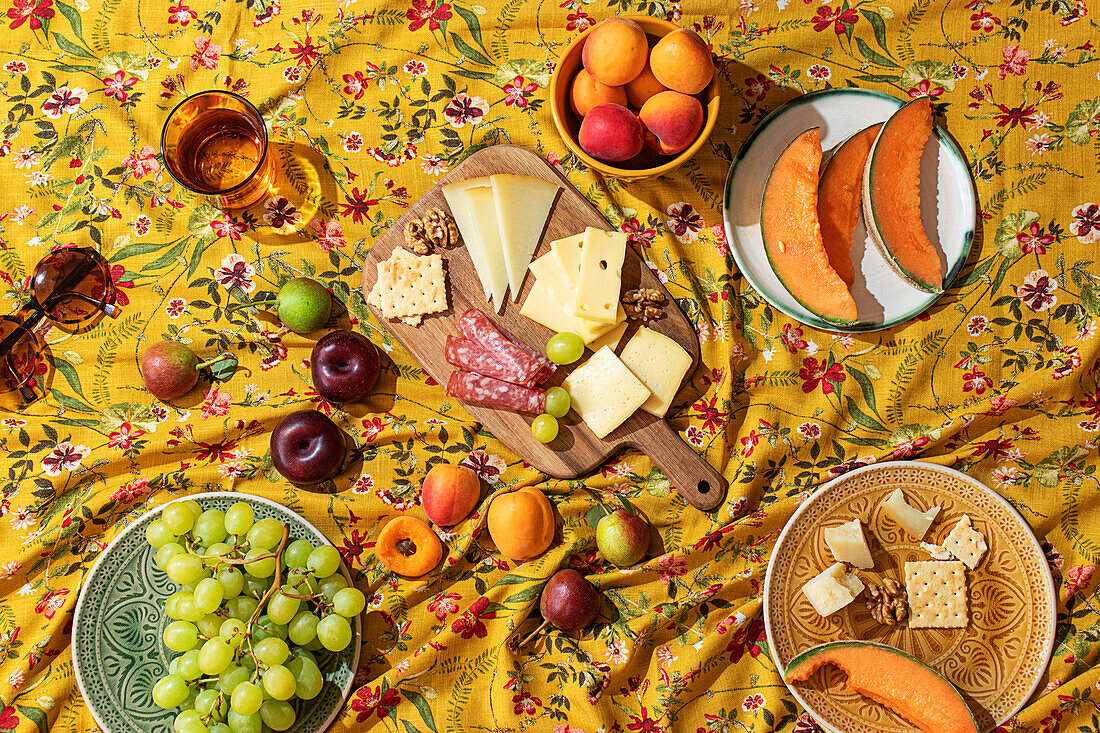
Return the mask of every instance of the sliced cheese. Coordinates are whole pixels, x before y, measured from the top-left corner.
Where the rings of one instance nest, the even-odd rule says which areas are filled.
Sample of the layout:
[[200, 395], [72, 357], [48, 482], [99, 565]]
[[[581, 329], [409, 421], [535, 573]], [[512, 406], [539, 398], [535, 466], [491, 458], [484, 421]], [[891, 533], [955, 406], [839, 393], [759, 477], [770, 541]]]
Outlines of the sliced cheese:
[[[580, 336], [587, 345], [616, 327], [617, 323], [603, 323], [578, 317], [567, 312], [570, 308], [565, 301], [569, 299], [559, 296], [542, 281], [537, 278], [521, 309], [520, 314], [555, 332], [572, 332]], [[620, 310], [617, 316], [620, 324], [626, 321], [626, 315], [620, 304]]]
[[[616, 326], [587, 345], [593, 352], [597, 351], [605, 346], [609, 347], [614, 352], [615, 352], [624, 334], [629, 326], [629, 322], [625, 321]], [[646, 405], [643, 404], [643, 410]]]
[[640, 407], [650, 395], [649, 391], [614, 354], [606, 345], [598, 351], [584, 364], [573, 371], [561, 385], [570, 396], [572, 406], [597, 437], [603, 438], [618, 427]]
[[900, 525], [917, 540], [923, 540], [930, 526], [940, 512], [941, 507], [935, 506], [925, 512], [921, 512], [907, 503], [900, 488], [894, 491], [881, 505], [886, 514]]
[[621, 276], [627, 242], [626, 234], [619, 232], [610, 232], [590, 227], [585, 232], [581, 248], [580, 279], [575, 301], [576, 313], [581, 316], [609, 321], [613, 320], [619, 302], [621, 287]]
[[850, 604], [864, 589], [864, 584], [854, 575], [849, 573], [843, 563], [837, 562], [809, 581], [802, 587], [802, 592], [821, 616], [829, 616]]
[[[570, 281], [562, 269], [556, 256], [551, 251], [533, 261], [530, 266], [530, 271], [537, 281], [544, 284], [556, 293], [573, 293], [576, 286], [574, 282]], [[575, 315], [572, 302], [567, 302], [569, 315]]]
[[834, 558], [839, 562], [850, 564], [862, 569], [871, 569], [875, 566], [863, 530], [861, 520], [854, 519], [850, 521], [834, 527], [826, 527], [823, 531], [824, 539]]
[[504, 261], [512, 300], [516, 300], [520, 291], [534, 252], [537, 248], [551, 210], [560, 190], [560, 186], [545, 179], [513, 174], [491, 175], [492, 186]]
[[482, 285], [486, 302], [490, 300], [492, 293], [490, 286], [491, 280], [488, 271], [482, 238], [474, 212], [474, 208], [468, 193], [470, 189], [489, 186], [491, 181], [487, 176], [462, 181], [442, 186], [441, 189], [447, 202]]
[[642, 406], [643, 410], [660, 417], [664, 416], [679, 390], [680, 385], [692, 362], [691, 356], [670, 337], [642, 326], [624, 348], [620, 358], [633, 374], [643, 382], [652, 394]]
[[498, 312], [503, 308], [508, 284], [507, 270], [492, 186], [470, 188], [467, 192], [479, 234], [483, 244], [483, 254], [485, 261], [486, 273], [489, 279], [488, 288], [492, 298], [494, 308]]
[[552, 242], [551, 247], [552, 252], [562, 270], [574, 285], [579, 286], [581, 261], [581, 251], [585, 234], [581, 233], [576, 235]]

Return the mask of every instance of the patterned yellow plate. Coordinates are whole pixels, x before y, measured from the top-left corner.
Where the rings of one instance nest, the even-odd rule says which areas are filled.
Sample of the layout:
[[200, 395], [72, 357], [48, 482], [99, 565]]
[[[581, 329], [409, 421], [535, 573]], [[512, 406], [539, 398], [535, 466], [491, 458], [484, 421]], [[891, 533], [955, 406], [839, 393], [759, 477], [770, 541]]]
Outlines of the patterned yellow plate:
[[[888, 462], [859, 469], [832, 480], [806, 500], [783, 529], [770, 562], [765, 583], [764, 608], [769, 647], [780, 671], [800, 651], [830, 640], [857, 639], [881, 642], [900, 648], [941, 672], [966, 696], [983, 731], [991, 730], [1022, 708], [1040, 682], [1053, 647], [1056, 617], [1054, 584], [1045, 555], [1025, 521], [1003, 498], [981, 483], [953, 469], [917, 462]], [[875, 569], [855, 571], [866, 584], [889, 576], [904, 583], [904, 562], [931, 559], [924, 549], [879, 509], [879, 505], [895, 488], [902, 488], [908, 501], [923, 511], [937, 504], [944, 509], [924, 540], [939, 544], [962, 514], [968, 514], [991, 547], [977, 569], [967, 572], [971, 624], [965, 629], [939, 630], [883, 627], [872, 619], [861, 596], [847, 608], [827, 618], [820, 617], [800, 591], [803, 584], [834, 562], [820, 530], [858, 517], [864, 522], [875, 561]], [[856, 693], [844, 690], [844, 674], [830, 667], [805, 682], [789, 686], [796, 699], [828, 730], [846, 733], [906, 733], [916, 730], [895, 714]]]

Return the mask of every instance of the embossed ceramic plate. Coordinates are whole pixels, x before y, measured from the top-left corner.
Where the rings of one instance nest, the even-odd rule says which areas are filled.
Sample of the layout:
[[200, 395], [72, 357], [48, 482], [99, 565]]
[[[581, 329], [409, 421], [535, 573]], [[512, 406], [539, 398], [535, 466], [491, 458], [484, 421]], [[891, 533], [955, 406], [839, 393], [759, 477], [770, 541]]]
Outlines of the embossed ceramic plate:
[[[922, 462], [889, 462], [861, 468], [832, 480], [806, 500], [783, 529], [767, 570], [764, 599], [766, 631], [772, 656], [781, 671], [798, 652], [827, 641], [845, 639], [877, 641], [902, 649], [944, 674], [967, 698], [983, 731], [989, 731], [1022, 708], [1040, 682], [1053, 647], [1056, 617], [1054, 585], [1046, 557], [1027, 524], [1009, 503], [986, 486], [958, 471]], [[866, 584], [889, 576], [904, 584], [904, 562], [932, 559], [901, 527], [884, 515], [878, 505], [898, 487], [904, 491], [907, 501], [923, 511], [936, 504], [944, 508], [924, 540], [939, 545], [963, 513], [988, 540], [989, 550], [977, 569], [967, 572], [970, 619], [967, 629], [913, 629], [881, 626], [870, 617], [862, 596], [838, 613], [822, 619], [800, 591], [804, 583], [835, 562], [823, 539], [822, 529], [856, 518], [863, 520], [875, 562], [875, 569], [855, 571]], [[803, 683], [789, 685], [796, 699], [828, 730], [846, 733], [907, 733], [917, 730], [886, 708], [844, 688], [845, 674], [830, 666]]]
[[[163, 630], [170, 620], [163, 612], [163, 599], [180, 588], [153, 564], [155, 552], [145, 541], [145, 527], [161, 514], [165, 505], [150, 511], [125, 529], [101, 554], [81, 588], [74, 615], [72, 638], [74, 668], [80, 692], [99, 726], [108, 733], [170, 733], [176, 712], [163, 710], [152, 703], [151, 690], [156, 681], [166, 674], [168, 662], [176, 655], [161, 643]], [[317, 653], [325, 683], [320, 694], [311, 701], [296, 701], [297, 720], [289, 730], [295, 733], [313, 733], [327, 729], [339, 713], [351, 688], [359, 660], [362, 617], [355, 621], [355, 635], [349, 648], [338, 654]], [[264, 498], [240, 493], [218, 492], [184, 497], [195, 500], [205, 509], [215, 508], [224, 511], [239, 500], [251, 504], [257, 520], [271, 516], [290, 526], [291, 539], [307, 539], [314, 543], [332, 544], [320, 531], [295, 512]], [[351, 583], [346, 567], [341, 569]]]

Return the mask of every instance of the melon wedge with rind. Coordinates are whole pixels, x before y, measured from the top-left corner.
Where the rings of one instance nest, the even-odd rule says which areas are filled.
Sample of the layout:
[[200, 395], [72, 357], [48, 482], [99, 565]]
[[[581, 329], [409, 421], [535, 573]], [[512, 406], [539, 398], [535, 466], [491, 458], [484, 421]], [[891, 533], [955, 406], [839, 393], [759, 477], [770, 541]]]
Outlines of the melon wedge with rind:
[[863, 179], [868, 155], [881, 126], [881, 122], [854, 133], [837, 146], [824, 164], [818, 186], [818, 212], [823, 242], [830, 264], [849, 288], [854, 284], [855, 264], [852, 260], [851, 249], [854, 230], [861, 212]]

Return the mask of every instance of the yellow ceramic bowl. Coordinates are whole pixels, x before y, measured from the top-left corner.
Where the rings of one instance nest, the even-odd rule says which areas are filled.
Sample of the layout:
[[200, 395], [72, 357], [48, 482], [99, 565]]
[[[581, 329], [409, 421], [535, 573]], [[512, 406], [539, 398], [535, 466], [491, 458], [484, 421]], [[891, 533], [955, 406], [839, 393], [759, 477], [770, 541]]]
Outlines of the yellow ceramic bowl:
[[[575, 75], [582, 67], [581, 56], [584, 43], [592, 27], [578, 36], [565, 50], [552, 76], [550, 83], [551, 110], [556, 127], [570, 150], [588, 166], [604, 175], [629, 181], [652, 178], [670, 173], [679, 167], [697, 153], [710, 135], [717, 121], [719, 110], [719, 85], [717, 73], [704, 91], [698, 96], [706, 108], [706, 115], [703, 127], [697, 139], [683, 152], [657, 166], [648, 168], [623, 168], [597, 160], [583, 150], [578, 141], [579, 120], [572, 111], [569, 100], [570, 86]], [[649, 16], [628, 15], [619, 17], [637, 22], [651, 39], [658, 39], [680, 27], [670, 22]]]

